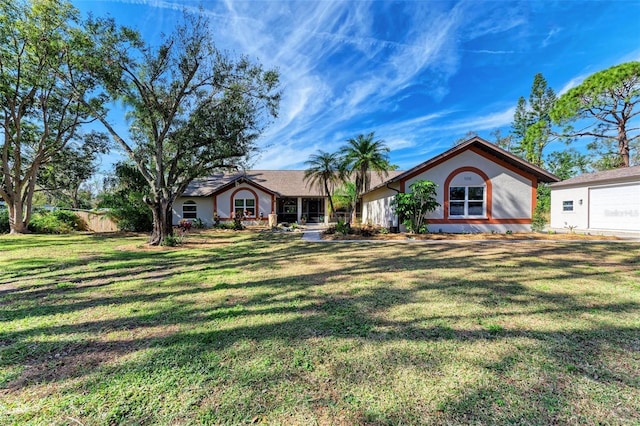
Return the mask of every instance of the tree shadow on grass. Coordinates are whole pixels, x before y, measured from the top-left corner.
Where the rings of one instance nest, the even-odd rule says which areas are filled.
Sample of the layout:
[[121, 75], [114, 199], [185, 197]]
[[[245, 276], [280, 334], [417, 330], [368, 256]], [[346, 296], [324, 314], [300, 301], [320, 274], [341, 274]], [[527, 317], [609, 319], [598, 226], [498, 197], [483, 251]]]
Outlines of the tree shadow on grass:
[[[203, 368], [204, 376], [219, 374], [206, 360], [213, 354], [226, 354], [239, 344], [267, 345], [276, 341], [301, 350], [319, 339], [360, 342], [366, 344], [414, 342], [427, 348], [439, 341], [457, 346], [501, 342], [510, 348], [494, 365], [489, 386], [479, 381], [451, 396], [443, 396], [433, 414], [435, 422], [490, 422], [507, 403], [518, 410], [503, 408], [502, 422], [534, 422], [546, 419], [552, 423], [565, 419], [574, 394], [550, 385], [559, 377], [571, 383], [578, 375], [606, 386], [639, 389], [638, 376], [626, 374], [608, 364], [607, 351], [624, 353], [640, 347], [638, 323], [614, 325], [594, 322], [587, 330], [573, 325], [561, 331], [536, 326], [509, 327], [510, 318], [553, 314], [566, 318], [595, 313], [626, 317], [640, 313], [638, 300], [593, 301], [576, 293], [538, 290], [522, 281], [562, 284], [601, 279], [608, 269], [637, 265], [640, 256], [626, 253], [623, 264], [616, 260], [621, 254], [606, 244], [590, 244], [588, 253], [577, 253], [577, 246], [539, 245], [479, 245], [471, 257], [468, 249], [444, 244], [424, 246], [399, 244], [378, 248], [363, 243], [345, 246], [300, 244], [274, 245], [264, 241], [250, 241], [234, 247], [179, 256], [174, 253], [100, 254], [81, 261], [66, 262], [56, 270], [35, 269], [44, 284], [13, 288], [4, 294], [3, 322], [84, 311], [92, 307], [147, 306], [153, 312], [131, 312], [109, 319], [90, 318], [71, 324], [44, 324], [20, 330], [5, 330], [0, 333], [0, 367], [24, 368], [20, 376], [4, 384], [9, 393], [39, 385], [83, 378], [87, 382], [105, 380], [117, 382], [124, 371]], [[417, 409], [370, 411], [358, 404], [353, 420], [373, 423], [417, 421], [424, 412]], [[529, 383], [512, 379], [530, 350], [545, 361], [536, 367], [550, 376], [539, 381], [540, 391], [530, 394]], [[248, 386], [257, 380], [271, 389], [290, 381], [310, 393], [299, 380], [301, 362], [280, 372], [241, 378]], [[441, 369], [444, 361], [425, 363], [422, 357], [398, 356], [391, 362], [387, 351], [380, 364], [423, 366], [433, 370]], [[463, 312], [431, 313], [429, 307], [430, 296], [474, 307]], [[389, 317], [390, 310], [419, 302], [425, 309], [405, 320]], [[498, 381], [512, 381], [512, 394], [523, 399], [523, 405], [504, 400]], [[247, 281], [228, 279], [245, 270], [264, 272], [264, 277]], [[287, 276], [286, 265], [306, 263], [313, 266], [293, 277]], [[120, 283], [139, 279], [143, 283], [127, 292], [113, 291]], [[500, 269], [499, 281], [486, 280], [487, 267]], [[485, 318], [505, 324], [491, 328], [477, 322]], [[409, 271], [407, 282], [399, 282], [395, 274]], [[78, 278], [77, 287], [55, 286]], [[329, 403], [350, 407], [355, 404], [333, 399]], [[543, 278], [535, 278], [535, 269], [545, 266]], [[148, 356], [129, 359], [131, 355], [149, 350]], [[638, 358], [631, 355], [627, 361], [637, 368]], [[514, 342], [528, 342], [525, 350], [516, 347]], [[551, 409], [549, 417], [536, 417]], [[232, 375], [228, 367], [217, 367]], [[341, 281], [350, 285], [336, 288]]]

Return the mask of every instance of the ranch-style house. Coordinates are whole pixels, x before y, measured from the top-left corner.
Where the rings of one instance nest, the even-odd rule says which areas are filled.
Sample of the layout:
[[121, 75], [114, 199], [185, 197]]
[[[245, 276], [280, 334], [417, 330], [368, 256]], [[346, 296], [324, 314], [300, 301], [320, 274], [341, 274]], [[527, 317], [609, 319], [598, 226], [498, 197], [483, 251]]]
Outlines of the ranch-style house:
[[[438, 184], [437, 199], [440, 207], [427, 217], [431, 232], [504, 232], [508, 230], [518, 232], [529, 231], [536, 202], [537, 187], [540, 182], [550, 183], [560, 181], [556, 176], [478, 137], [474, 137], [406, 171], [392, 171], [382, 182], [374, 173], [370, 190], [363, 195], [358, 214], [364, 223], [395, 227], [399, 226], [397, 217], [390, 205], [395, 193], [408, 191], [412, 183], [418, 180], [430, 180]], [[304, 180], [304, 170], [250, 170], [232, 173], [219, 173], [193, 182], [174, 204], [173, 221], [176, 225], [180, 220], [200, 218], [207, 225], [212, 225], [215, 216], [221, 221], [230, 220], [240, 212], [251, 220], [266, 221], [269, 214], [276, 213], [278, 222], [291, 222], [305, 220], [310, 223], [329, 223], [329, 201], [317, 187], [308, 185]]]

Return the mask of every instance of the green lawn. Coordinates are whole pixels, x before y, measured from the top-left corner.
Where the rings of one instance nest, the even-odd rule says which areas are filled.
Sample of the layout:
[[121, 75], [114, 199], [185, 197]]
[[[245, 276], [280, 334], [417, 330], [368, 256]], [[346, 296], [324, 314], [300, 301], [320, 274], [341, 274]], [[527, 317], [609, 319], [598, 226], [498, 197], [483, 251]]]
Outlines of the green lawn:
[[143, 236], [0, 236], [0, 424], [320, 424], [640, 424], [640, 243], [493, 242], [489, 243], [302, 243], [297, 234], [210, 232], [187, 249], [146, 250]]

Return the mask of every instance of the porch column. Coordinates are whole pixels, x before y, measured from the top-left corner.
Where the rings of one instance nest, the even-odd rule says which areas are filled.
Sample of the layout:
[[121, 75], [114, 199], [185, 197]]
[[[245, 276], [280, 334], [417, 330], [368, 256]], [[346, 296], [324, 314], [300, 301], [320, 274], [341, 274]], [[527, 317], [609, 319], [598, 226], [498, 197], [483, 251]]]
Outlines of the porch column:
[[325, 198], [324, 199], [324, 223], [328, 225], [330, 220], [330, 215], [333, 213], [331, 212], [330, 211], [330, 206], [328, 197], [327, 197]]
[[298, 197], [297, 200], [297, 222], [300, 223], [302, 216], [302, 197]]

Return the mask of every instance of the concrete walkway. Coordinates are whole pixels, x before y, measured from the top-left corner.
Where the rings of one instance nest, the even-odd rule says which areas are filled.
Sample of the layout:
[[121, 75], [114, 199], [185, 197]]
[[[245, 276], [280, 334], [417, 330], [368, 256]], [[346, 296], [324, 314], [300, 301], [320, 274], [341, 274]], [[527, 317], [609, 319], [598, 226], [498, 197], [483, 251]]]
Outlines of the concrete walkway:
[[302, 240], [306, 242], [317, 242], [322, 241], [321, 236], [322, 232], [326, 229], [326, 225], [322, 224], [306, 224], [302, 237]]

